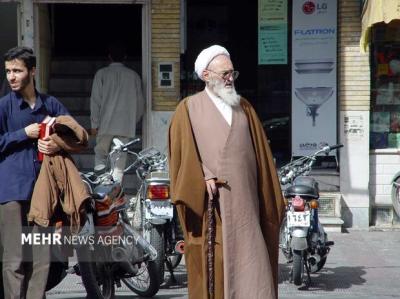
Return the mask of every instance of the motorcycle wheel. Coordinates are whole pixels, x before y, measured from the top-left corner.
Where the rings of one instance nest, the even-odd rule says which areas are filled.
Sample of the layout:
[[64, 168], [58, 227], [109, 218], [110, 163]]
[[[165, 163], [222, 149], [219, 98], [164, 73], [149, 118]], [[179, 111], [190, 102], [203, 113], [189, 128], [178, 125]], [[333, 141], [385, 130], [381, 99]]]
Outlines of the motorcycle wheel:
[[321, 270], [324, 266], [326, 262], [327, 258], [328, 257], [325, 257], [323, 258], [318, 262], [316, 271], [313, 273], [315, 273]]
[[400, 176], [396, 178], [392, 184], [391, 197], [394, 210], [396, 213], [396, 214], [400, 216]]
[[294, 284], [297, 285], [297, 286], [302, 284], [303, 273], [304, 271], [304, 266], [303, 251], [299, 250], [293, 250], [293, 261], [292, 276]]
[[81, 248], [76, 249], [80, 272], [82, 281], [87, 293], [87, 298], [108, 299], [113, 299], [115, 296], [115, 288], [113, 275], [111, 271], [111, 263], [99, 262], [103, 260], [108, 260], [106, 257], [107, 252], [105, 251], [108, 249], [101, 246], [97, 247], [95, 251], [91, 250], [86, 246], [82, 246]]
[[287, 218], [285, 217], [282, 222], [281, 224], [279, 238], [279, 246], [286, 259], [288, 262], [292, 260], [290, 245], [288, 228], [287, 227]]
[[159, 285], [161, 285], [164, 281], [164, 269], [165, 255], [164, 232], [164, 226], [160, 225], [153, 225], [150, 230], [146, 231], [145, 232], [145, 237], [154, 248], [157, 252], [157, 258], [152, 262], [154, 263], [156, 268], [157, 278]]
[[159, 277], [157, 271], [158, 270], [157, 266], [152, 260], [146, 263], [142, 263], [137, 274], [133, 277], [127, 278], [122, 278], [122, 280], [127, 287], [132, 291], [142, 297], [152, 297], [159, 291], [160, 285], [158, 278]]

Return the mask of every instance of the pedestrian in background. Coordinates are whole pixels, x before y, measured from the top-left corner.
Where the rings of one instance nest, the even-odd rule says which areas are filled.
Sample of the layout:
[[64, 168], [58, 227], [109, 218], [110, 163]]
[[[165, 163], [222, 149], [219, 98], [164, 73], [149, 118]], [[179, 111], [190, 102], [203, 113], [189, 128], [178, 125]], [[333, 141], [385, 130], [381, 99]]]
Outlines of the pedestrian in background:
[[[144, 111], [144, 102], [141, 79], [137, 73], [122, 63], [126, 58], [126, 50], [124, 45], [120, 43], [113, 43], [108, 47], [109, 52], [108, 57], [111, 63], [106, 67], [98, 70], [94, 77], [90, 101], [91, 103], [91, 134], [96, 135], [95, 158], [95, 171], [99, 171], [104, 169], [106, 165], [107, 156], [110, 150], [113, 138], [118, 137], [122, 142], [126, 143], [136, 135], [136, 125], [142, 116]], [[127, 155], [125, 152], [116, 163], [114, 170], [113, 176], [115, 180], [122, 181], [124, 168], [126, 164]]]
[[[56, 116], [69, 114], [65, 107], [54, 97], [40, 93], [36, 90], [34, 80], [36, 68], [36, 59], [32, 49], [25, 47], [16, 47], [11, 49], [4, 55], [6, 76], [11, 91], [0, 99], [0, 238], [3, 246], [2, 263], [4, 298], [9, 299], [23, 298], [32, 299], [42, 299], [45, 293], [50, 263], [50, 245], [34, 245], [30, 248], [23, 246], [21, 235], [28, 226], [27, 219], [33, 189], [42, 163], [38, 159], [38, 151], [50, 155], [60, 151], [59, 147], [50, 137], [43, 140], [39, 139], [40, 124], [46, 116]], [[33, 225], [32, 233], [40, 233], [41, 229], [37, 225]]]
[[[171, 184], [171, 198], [176, 205], [185, 236], [185, 256], [188, 275], [188, 286], [189, 298], [223, 298], [238, 299], [253, 298], [276, 299], [278, 295], [278, 244], [280, 226], [284, 213], [284, 205], [280, 186], [271, 152], [261, 124], [251, 104], [235, 92], [235, 81], [239, 73], [234, 70], [228, 51], [221, 46], [215, 45], [201, 51], [195, 62], [195, 70], [200, 79], [205, 82], [205, 90], [187, 98], [179, 104], [171, 121], [169, 133], [169, 161]], [[207, 238], [209, 233], [207, 203], [210, 199], [217, 202], [214, 214], [216, 223], [214, 240], [210, 242]], [[210, 243], [214, 247], [214, 264], [208, 264]], [[214, 277], [208, 282], [211, 267]], [[214, 290], [210, 289], [213, 280]]]

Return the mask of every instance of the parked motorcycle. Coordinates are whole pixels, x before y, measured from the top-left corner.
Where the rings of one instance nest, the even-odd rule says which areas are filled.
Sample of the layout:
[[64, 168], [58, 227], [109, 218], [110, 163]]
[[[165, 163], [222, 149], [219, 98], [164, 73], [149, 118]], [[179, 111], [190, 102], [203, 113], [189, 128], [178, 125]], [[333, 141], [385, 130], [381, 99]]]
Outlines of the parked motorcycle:
[[[138, 178], [140, 183], [136, 197], [131, 201], [132, 215], [131, 219], [133, 227], [142, 233], [144, 237], [156, 250], [158, 254], [155, 262], [157, 270], [157, 279], [159, 284], [164, 283], [164, 264], [171, 274], [172, 281], [174, 281], [173, 269], [180, 263], [184, 249], [184, 244], [182, 232], [180, 228], [176, 208], [171, 204], [169, 188], [170, 183], [166, 156], [152, 146], [137, 153], [128, 151], [128, 153], [135, 156], [135, 160], [127, 169], [135, 169]], [[120, 147], [126, 148], [125, 144]]]
[[397, 172], [392, 180], [392, 184], [391, 197], [394, 210], [399, 217], [400, 217], [400, 172]]
[[[125, 198], [123, 189], [120, 182], [114, 182], [112, 175], [115, 163], [121, 153], [138, 140], [136, 139], [122, 147], [117, 142], [109, 155], [109, 170], [100, 175], [92, 173], [81, 174], [83, 180], [86, 184], [92, 198], [86, 208], [87, 219], [79, 235], [81, 237], [92, 238], [92, 244], [75, 247], [79, 264], [75, 268], [75, 272], [81, 275], [87, 294], [88, 298], [94, 298], [105, 299], [114, 298], [115, 286], [121, 287], [121, 280], [133, 291], [141, 296], [150, 297], [156, 294], [159, 290], [157, 262], [157, 252], [131, 225], [127, 212], [129, 208], [129, 204]], [[118, 240], [117, 245], [113, 242], [106, 243], [99, 242], [100, 238], [107, 240]]]
[[[282, 224], [280, 234], [280, 247], [288, 263], [292, 263], [292, 267], [290, 273], [290, 281], [297, 285], [302, 285], [303, 280], [306, 286], [310, 286], [311, 280], [310, 273], [315, 273], [322, 269], [326, 262], [329, 251], [334, 242], [328, 240], [327, 234], [319, 220], [318, 213], [319, 203], [318, 199], [319, 195], [318, 183], [315, 179], [307, 175], [311, 170], [316, 161], [318, 155], [325, 153], [326, 155], [331, 151], [344, 145], [334, 145], [332, 146], [325, 146], [320, 150], [309, 156], [301, 157], [285, 165], [278, 170], [278, 175], [282, 186], [289, 185], [284, 191], [285, 202], [286, 206], [286, 215]], [[308, 276], [305, 280], [304, 272]]]

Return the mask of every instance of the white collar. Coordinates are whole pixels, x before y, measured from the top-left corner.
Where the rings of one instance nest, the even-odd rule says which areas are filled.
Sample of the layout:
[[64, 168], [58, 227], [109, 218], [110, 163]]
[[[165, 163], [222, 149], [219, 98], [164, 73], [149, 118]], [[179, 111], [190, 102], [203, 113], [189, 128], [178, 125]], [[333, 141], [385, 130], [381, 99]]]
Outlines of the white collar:
[[210, 91], [206, 85], [205, 90], [206, 92], [212, 101], [220, 112], [224, 118], [228, 123], [231, 127], [232, 119], [232, 107], [224, 102], [221, 98], [217, 96]]

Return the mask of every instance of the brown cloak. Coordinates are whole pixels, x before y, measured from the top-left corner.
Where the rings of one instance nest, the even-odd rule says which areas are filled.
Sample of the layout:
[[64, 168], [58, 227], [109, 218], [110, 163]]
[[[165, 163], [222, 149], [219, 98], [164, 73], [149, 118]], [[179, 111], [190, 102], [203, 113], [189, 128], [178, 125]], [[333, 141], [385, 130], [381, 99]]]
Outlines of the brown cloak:
[[[169, 160], [172, 200], [176, 204], [183, 229], [185, 238], [185, 256], [188, 273], [190, 298], [207, 298], [207, 282], [206, 259], [207, 246], [206, 237], [206, 196], [206, 192], [203, 172], [189, 117], [187, 103], [188, 99], [184, 99], [178, 106], [171, 122], [169, 140]], [[278, 261], [278, 249], [279, 229], [284, 211], [284, 206], [279, 182], [276, 173], [272, 155], [260, 122], [254, 110], [246, 100], [242, 99], [241, 106], [247, 117], [257, 163], [257, 174], [261, 228], [268, 250], [274, 280], [275, 292], [277, 297]], [[217, 216], [217, 226], [215, 270], [215, 292], [216, 298], [223, 298], [223, 271], [220, 265], [222, 261], [221, 224], [221, 219]]]
[[30, 211], [28, 217], [28, 221], [32, 221], [41, 226], [45, 227], [52, 225], [50, 221], [54, 215], [58, 203], [60, 203], [70, 222], [72, 232], [76, 233], [80, 226], [83, 202], [90, 197], [70, 154], [69, 153], [79, 152], [86, 148], [88, 144], [88, 135], [85, 129], [78, 124], [71, 116], [66, 115], [57, 117], [54, 127], [54, 132], [50, 137], [62, 150], [54, 155], [44, 155], [44, 157], [39, 175], [35, 185], [31, 201]]

